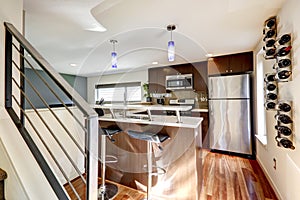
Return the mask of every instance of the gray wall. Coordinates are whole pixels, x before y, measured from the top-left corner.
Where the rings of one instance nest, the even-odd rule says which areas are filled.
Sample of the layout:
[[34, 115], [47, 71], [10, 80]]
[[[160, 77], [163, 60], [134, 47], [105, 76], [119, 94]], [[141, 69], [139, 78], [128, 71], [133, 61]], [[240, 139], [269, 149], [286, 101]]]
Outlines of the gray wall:
[[[25, 73], [28, 78], [31, 82], [48, 104], [52, 106], [61, 104], [60, 102], [52, 93], [47, 87], [39, 78], [32, 69], [25, 68]], [[82, 77], [71, 75], [65, 74], [61, 74], [64, 79], [74, 88], [74, 91], [76, 91], [85, 99], [87, 99], [87, 79], [86, 77]], [[72, 99], [69, 99], [55, 84], [48, 76], [45, 72], [39, 70], [38, 73], [46, 80], [49, 85], [58, 95], [63, 101], [64, 103], [68, 104], [72, 104]], [[29, 97], [32, 104], [37, 108], [44, 108], [46, 107], [29, 84], [25, 81], [25, 91], [26, 93]], [[25, 101], [25, 108], [27, 109], [31, 109], [31, 107], [28, 101]]]

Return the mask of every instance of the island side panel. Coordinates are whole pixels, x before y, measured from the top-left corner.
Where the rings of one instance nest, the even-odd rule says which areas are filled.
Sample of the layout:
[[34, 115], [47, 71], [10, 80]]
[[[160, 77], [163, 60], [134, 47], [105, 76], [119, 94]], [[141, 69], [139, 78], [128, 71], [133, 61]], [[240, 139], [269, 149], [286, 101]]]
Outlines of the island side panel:
[[201, 190], [202, 180], [201, 146], [202, 142], [197, 140], [201, 140], [201, 126], [197, 128], [188, 128], [152, 125], [118, 122], [105, 121], [101, 120], [99, 124], [101, 127], [106, 128], [110, 127], [112, 128], [117, 126], [124, 131], [114, 136], [115, 142], [113, 143], [107, 139], [107, 152], [108, 154], [117, 156], [119, 159], [118, 163], [112, 163], [107, 165], [107, 178], [111, 180], [139, 190], [145, 190], [147, 185], [147, 174], [144, 167], [147, 163], [146, 156], [146, 142], [131, 138], [125, 133], [127, 130], [146, 131], [156, 133], [168, 134], [171, 138], [162, 144], [163, 150], [162, 152], [153, 144], [153, 152], [154, 164], [164, 168], [168, 171], [166, 174], [159, 176], [153, 176], [152, 193], [154, 197], [165, 199], [182, 199], [191, 200], [198, 199]]

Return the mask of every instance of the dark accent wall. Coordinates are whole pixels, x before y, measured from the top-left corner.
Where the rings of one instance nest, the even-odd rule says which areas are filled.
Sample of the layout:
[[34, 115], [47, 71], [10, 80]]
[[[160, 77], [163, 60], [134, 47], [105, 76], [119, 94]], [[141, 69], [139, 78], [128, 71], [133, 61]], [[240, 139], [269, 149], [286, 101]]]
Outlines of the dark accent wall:
[[[32, 69], [25, 68], [25, 74], [36, 89], [50, 106], [53, 107], [57, 107], [61, 106], [61, 103], [55, 96], [40, 79]], [[65, 74], [61, 74], [64, 79], [74, 88], [74, 91], [76, 91], [85, 99], [87, 99], [87, 78], [83, 77]], [[55, 84], [45, 72], [39, 70], [38, 72], [46, 81], [49, 85], [58, 95], [63, 101], [66, 104], [73, 104], [72, 99], [69, 99]], [[25, 81], [25, 91], [29, 98], [32, 104], [37, 108], [44, 108], [46, 107], [42, 101], [35, 92], [30, 85], [30, 84]], [[25, 103], [25, 108], [27, 109], [31, 109], [30, 103], [26, 100]]]

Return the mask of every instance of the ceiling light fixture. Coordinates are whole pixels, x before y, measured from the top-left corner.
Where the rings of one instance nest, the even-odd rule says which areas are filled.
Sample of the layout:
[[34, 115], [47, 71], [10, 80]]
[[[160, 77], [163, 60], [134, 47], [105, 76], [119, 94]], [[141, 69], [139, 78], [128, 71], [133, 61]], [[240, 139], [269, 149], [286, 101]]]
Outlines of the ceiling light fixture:
[[157, 65], [158, 63], [158, 61], [153, 61], [152, 63], [153, 65]]
[[77, 67], [77, 64], [75, 63], [70, 63], [70, 66], [73, 67]]
[[111, 52], [111, 56], [112, 68], [117, 68], [117, 54], [115, 50], [115, 43], [119, 42], [116, 40], [110, 40], [110, 41], [113, 45], [113, 51]]
[[177, 27], [173, 24], [167, 26], [167, 30], [171, 32], [171, 39], [168, 43], [168, 60], [171, 62], [175, 60], [175, 44], [172, 37], [172, 33], [176, 28]]

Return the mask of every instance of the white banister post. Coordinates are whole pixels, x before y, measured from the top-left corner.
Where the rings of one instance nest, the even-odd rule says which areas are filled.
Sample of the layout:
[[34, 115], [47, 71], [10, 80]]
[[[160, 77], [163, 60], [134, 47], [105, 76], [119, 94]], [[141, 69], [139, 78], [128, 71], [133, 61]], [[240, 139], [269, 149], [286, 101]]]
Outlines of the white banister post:
[[98, 139], [99, 141], [98, 132], [98, 116], [93, 116], [88, 119], [87, 120], [87, 131], [88, 129], [86, 145], [87, 143], [87, 156], [86, 161], [87, 169], [86, 167], [87, 173], [87, 178], [86, 199], [89, 200], [97, 200], [98, 198]]

